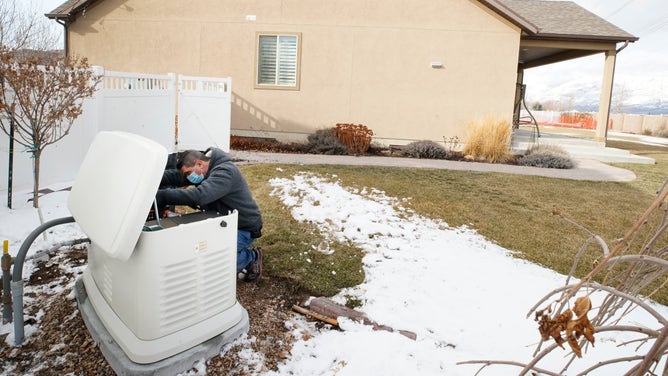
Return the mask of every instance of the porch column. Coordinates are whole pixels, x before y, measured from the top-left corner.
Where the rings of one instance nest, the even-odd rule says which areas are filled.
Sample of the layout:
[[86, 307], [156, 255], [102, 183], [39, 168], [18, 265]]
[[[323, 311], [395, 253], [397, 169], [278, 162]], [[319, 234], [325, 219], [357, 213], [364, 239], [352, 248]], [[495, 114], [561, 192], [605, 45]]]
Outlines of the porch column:
[[601, 89], [600, 103], [595, 136], [595, 141], [606, 143], [607, 141], [607, 132], [609, 119], [614, 76], [616, 57], [616, 49], [605, 51], [605, 56], [603, 77]]
[[516, 87], [514, 100], [513, 117], [513, 126], [518, 127], [519, 125], [521, 108], [522, 92], [521, 87], [523, 83], [524, 73], [524, 69], [519, 69], [517, 73], [516, 82]]

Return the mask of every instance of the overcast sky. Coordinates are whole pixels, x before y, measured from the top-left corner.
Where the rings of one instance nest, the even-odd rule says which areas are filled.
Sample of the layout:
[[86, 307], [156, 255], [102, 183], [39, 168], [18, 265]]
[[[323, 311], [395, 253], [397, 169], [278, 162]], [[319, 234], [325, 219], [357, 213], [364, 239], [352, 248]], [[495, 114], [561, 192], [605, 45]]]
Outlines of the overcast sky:
[[[631, 44], [617, 55], [615, 85], [631, 86], [640, 84], [646, 86], [658, 81], [658, 90], [653, 90], [651, 96], [664, 96], [660, 99], [668, 103], [668, 94], [664, 94], [668, 88], [668, 36], [668, 0], [574, 0], [574, 2], [630, 33], [640, 38], [637, 42]], [[604, 54], [599, 54], [593, 56], [527, 70], [525, 77], [527, 88], [527, 101], [531, 100], [532, 93], [535, 98], [549, 89], [567, 82], [587, 80], [600, 82], [602, 77]], [[64, 0], [18, 0], [25, 3], [31, 3], [43, 13], [49, 12], [64, 2]], [[56, 25], [58, 31], [62, 32], [62, 26]]]

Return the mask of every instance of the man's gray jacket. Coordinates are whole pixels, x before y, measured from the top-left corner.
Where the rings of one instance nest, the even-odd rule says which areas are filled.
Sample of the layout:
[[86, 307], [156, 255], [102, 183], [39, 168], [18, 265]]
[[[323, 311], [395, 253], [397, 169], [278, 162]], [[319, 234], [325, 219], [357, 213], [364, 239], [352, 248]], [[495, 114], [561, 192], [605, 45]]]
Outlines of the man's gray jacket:
[[246, 180], [242, 173], [225, 152], [216, 148], [212, 148], [207, 172], [203, 181], [191, 189], [173, 189], [177, 187], [184, 187], [193, 184], [188, 181], [179, 169], [166, 169], [156, 196], [159, 208], [169, 205], [186, 205], [194, 208], [226, 214], [232, 210], [238, 210], [238, 229], [251, 232], [253, 237], [259, 237], [262, 226], [262, 217], [258, 206], [253, 197]]

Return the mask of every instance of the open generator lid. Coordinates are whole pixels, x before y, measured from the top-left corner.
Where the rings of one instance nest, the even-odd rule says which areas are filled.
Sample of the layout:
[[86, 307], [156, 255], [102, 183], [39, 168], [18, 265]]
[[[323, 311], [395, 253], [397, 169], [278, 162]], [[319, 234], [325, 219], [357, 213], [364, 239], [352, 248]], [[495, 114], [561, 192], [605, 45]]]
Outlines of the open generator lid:
[[83, 161], [68, 198], [68, 208], [75, 220], [90, 239], [94, 243], [111, 257], [124, 261], [130, 257], [140, 236], [160, 183], [167, 160], [168, 153], [165, 147], [154, 141], [138, 135], [124, 132], [104, 131], [96, 135]]

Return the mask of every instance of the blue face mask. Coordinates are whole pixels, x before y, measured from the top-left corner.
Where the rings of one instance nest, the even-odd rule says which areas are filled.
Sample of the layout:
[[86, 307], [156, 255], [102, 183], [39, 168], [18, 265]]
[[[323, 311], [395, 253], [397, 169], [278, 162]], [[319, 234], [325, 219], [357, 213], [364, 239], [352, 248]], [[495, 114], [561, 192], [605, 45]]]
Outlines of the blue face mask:
[[187, 180], [194, 184], [198, 184], [202, 182], [204, 179], [204, 175], [198, 174], [196, 174], [194, 170], [187, 176]]

